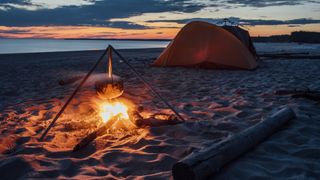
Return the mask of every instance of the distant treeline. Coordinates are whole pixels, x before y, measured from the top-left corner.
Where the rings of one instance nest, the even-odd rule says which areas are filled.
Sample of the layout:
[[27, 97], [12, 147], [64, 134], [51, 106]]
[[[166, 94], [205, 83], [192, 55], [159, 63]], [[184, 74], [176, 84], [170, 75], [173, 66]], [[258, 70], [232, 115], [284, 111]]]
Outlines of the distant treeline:
[[253, 41], [256, 42], [288, 42], [307, 43], [320, 43], [320, 32], [312, 32], [300, 31], [296, 31], [298, 32], [293, 32], [289, 35], [275, 35], [267, 37], [252, 37]]

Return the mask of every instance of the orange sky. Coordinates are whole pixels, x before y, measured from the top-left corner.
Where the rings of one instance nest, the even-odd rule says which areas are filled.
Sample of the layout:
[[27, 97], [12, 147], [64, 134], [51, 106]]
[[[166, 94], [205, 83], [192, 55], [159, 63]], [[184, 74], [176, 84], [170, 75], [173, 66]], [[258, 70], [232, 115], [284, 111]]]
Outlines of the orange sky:
[[[210, 22], [215, 22], [224, 18], [232, 18], [241, 23], [255, 24], [257, 26], [246, 26], [252, 36], [265, 36], [285, 34], [289, 34], [294, 31], [320, 31], [320, 2], [307, 0], [297, 1], [284, 0], [278, 1], [254, 1], [232, 0], [213, 1], [209, 0], [199, 0], [181, 1], [181, 3], [175, 3], [176, 1], [159, 0], [147, 1], [141, 7], [141, 2], [137, 1], [133, 1], [128, 4], [129, 0], [120, 0], [114, 1], [102, 0], [28, 0], [29, 3], [20, 3], [24, 1], [15, 1], [11, 3], [0, 2], [0, 37], [11, 38], [105, 38], [172, 39], [184, 24], [184, 22], [188, 22], [199, 19]], [[68, 12], [78, 12], [79, 17], [74, 14]]]
[[[155, 39], [169, 39], [174, 37], [181, 27], [183, 25], [177, 25], [180, 26], [161, 28], [163, 27], [155, 27], [151, 29], [142, 29], [132, 30], [116, 28], [99, 27], [81, 26], [44, 26], [22, 27], [12, 27], [0, 26], [0, 32], [7, 32], [5, 33], [0, 33], [0, 36], [3, 36], [11, 38], [132, 38]], [[249, 31], [252, 36], [264, 36], [286, 34], [290, 34], [290, 32], [303, 30], [306, 31], [319, 31], [320, 24], [309, 24], [300, 26], [288, 27], [287, 25], [251, 26], [246, 27]], [[23, 31], [20, 33], [8, 33], [11, 31]]]

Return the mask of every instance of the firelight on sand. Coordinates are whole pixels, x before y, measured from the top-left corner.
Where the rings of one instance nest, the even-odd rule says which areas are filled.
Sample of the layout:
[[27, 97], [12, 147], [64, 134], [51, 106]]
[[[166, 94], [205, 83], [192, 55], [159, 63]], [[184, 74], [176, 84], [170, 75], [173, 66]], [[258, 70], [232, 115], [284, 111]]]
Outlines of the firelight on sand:
[[120, 102], [102, 102], [100, 105], [100, 113], [99, 113], [104, 123], [108, 122], [112, 117], [118, 116], [118, 119], [129, 120], [128, 109], [128, 108], [124, 103]]

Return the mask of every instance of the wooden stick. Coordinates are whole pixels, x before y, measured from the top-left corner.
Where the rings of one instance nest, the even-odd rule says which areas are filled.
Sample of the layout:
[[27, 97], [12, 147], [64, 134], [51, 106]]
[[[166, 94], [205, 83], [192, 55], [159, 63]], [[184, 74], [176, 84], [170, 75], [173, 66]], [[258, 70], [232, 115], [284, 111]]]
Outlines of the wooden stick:
[[110, 128], [116, 121], [118, 118], [118, 116], [117, 116], [113, 118], [112, 118], [104, 125], [95, 131], [91, 133], [88, 135], [83, 139], [73, 148], [73, 152], [79, 151], [81, 149], [85, 147], [91, 142], [93, 141], [98, 137], [104, 134], [104, 132]]
[[173, 176], [175, 180], [196, 179], [207, 179], [209, 175], [211, 175], [217, 172], [225, 165], [247, 151], [256, 146], [279, 129], [283, 125], [287, 122], [295, 117], [295, 114], [290, 107], [286, 107], [277, 112], [261, 122], [250, 128], [223, 141], [218, 144], [210, 146], [188, 156], [174, 165], [172, 171]]

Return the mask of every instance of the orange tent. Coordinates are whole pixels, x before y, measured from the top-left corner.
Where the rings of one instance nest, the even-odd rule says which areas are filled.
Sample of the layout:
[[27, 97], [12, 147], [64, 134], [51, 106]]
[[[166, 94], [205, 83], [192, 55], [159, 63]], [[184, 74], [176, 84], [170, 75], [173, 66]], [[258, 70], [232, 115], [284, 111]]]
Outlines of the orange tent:
[[215, 25], [204, 22], [194, 21], [184, 26], [168, 46], [161, 54], [153, 64], [155, 66], [177, 66], [210, 68], [237, 69], [255, 69], [257, 65], [255, 58], [239, 39], [226, 30]]

